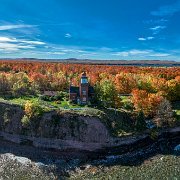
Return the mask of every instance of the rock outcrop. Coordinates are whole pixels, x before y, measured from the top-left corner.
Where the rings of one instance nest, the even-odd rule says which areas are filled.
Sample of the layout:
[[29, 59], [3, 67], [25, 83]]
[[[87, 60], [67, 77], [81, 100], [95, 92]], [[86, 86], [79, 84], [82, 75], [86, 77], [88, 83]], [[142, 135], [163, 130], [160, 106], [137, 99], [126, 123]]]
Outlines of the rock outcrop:
[[87, 150], [90, 149], [96, 149], [101, 148], [102, 145], [107, 143], [110, 141], [111, 137], [106, 126], [102, 123], [98, 117], [88, 116], [79, 115], [75, 113], [66, 112], [62, 111], [53, 111], [44, 113], [42, 116], [31, 119], [29, 123], [25, 125], [21, 122], [25, 114], [23, 109], [19, 106], [5, 103], [0, 103], [0, 126], [1, 136], [8, 140], [15, 142], [22, 143], [26, 143], [33, 144], [34, 146], [60, 149], [64, 149], [68, 148], [69, 149], [74, 148]]
[[[24, 124], [22, 121], [25, 115], [24, 110], [20, 106], [9, 104], [4, 103], [0, 103], [0, 138], [13, 142], [21, 144], [26, 144], [38, 147], [46, 148], [50, 149], [69, 150], [75, 150], [99, 151], [112, 154], [121, 153], [132, 151], [135, 149], [141, 148], [153, 143], [154, 141], [147, 132], [146, 134], [121, 138], [116, 137], [112, 137], [108, 129], [101, 119], [95, 116], [82, 115], [75, 113], [60, 111], [53, 111], [44, 113], [40, 116], [30, 119], [30, 122]], [[164, 130], [158, 133], [157, 139], [161, 140], [162, 139], [175, 138], [179, 137], [180, 127], [176, 127], [176, 128]]]

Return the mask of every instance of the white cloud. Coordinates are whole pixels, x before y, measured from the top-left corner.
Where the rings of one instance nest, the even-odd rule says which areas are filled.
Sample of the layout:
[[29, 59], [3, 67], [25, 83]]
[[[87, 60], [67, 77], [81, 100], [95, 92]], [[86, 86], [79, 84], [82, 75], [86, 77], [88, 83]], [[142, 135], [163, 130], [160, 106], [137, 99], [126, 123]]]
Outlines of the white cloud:
[[19, 39], [10, 37], [0, 36], [0, 42], [10, 42], [23, 43], [37, 45], [44, 45], [45, 43], [45, 42], [34, 40], [33, 42], [33, 40]]
[[138, 57], [136, 56], [141, 57], [161, 57], [170, 56], [170, 54], [166, 53], [155, 52], [154, 50], [145, 50], [131, 49], [133, 50], [125, 51], [118, 52], [111, 54], [113, 55], [127, 57]]
[[138, 38], [138, 40], [142, 41], [146, 41], [146, 38]]
[[134, 55], [147, 54], [149, 53], [149, 50], [141, 50], [133, 49], [135, 50], [130, 50], [129, 53], [130, 55]]
[[151, 24], [149, 25], [154, 24], [164, 24], [168, 22], [168, 19], [160, 18], [162, 19], [155, 19], [157, 20], [152, 19], [144, 21], [142, 21], [146, 24]]
[[151, 36], [146, 38], [149, 40], [151, 40], [155, 38]]
[[129, 52], [123, 51], [122, 52], [118, 52], [111, 54], [117, 56], [121, 56], [125, 57], [129, 56]]
[[16, 25], [10, 24], [12, 25], [0, 25], [0, 31], [9, 30], [13, 29], [26, 28], [30, 28], [38, 26], [36, 25], [30, 25], [22, 24]]
[[79, 49], [63, 49], [60, 51], [65, 52], [78, 53], [84, 53], [87, 52]]
[[2, 50], [6, 52], [15, 51], [17, 51], [21, 49], [33, 49], [37, 47], [35, 46], [43, 45], [46, 43], [39, 41], [35, 41], [24, 39], [20, 39], [9, 37], [0, 36], [0, 48], [1, 52]]
[[80, 47], [74, 46], [67, 46], [69, 47], [63, 46], [65, 47], [53, 47], [53, 50], [57, 52], [73, 53], [85, 53], [89, 51], [82, 50]]
[[166, 28], [166, 26], [156, 26], [149, 29], [152, 29], [150, 30], [156, 31], [157, 30]]
[[162, 30], [166, 28], [166, 26], [162, 26], [158, 25], [159, 26], [155, 26], [149, 29], [153, 31], [153, 34], [157, 34]]
[[0, 37], [0, 42], [16, 42], [16, 38], [2, 37]]
[[99, 50], [101, 51], [110, 52], [114, 49], [107, 47], [101, 47]]
[[65, 55], [67, 53], [63, 52], [47, 52], [47, 54], [54, 55]]
[[44, 45], [45, 43], [41, 41], [35, 41], [29, 40], [19, 39], [7, 37], [0, 36], [0, 42], [10, 42], [23, 43], [37, 45]]
[[127, 57], [125, 56], [129, 56], [140, 55], [149, 54], [149, 50], [142, 50], [132, 49], [134, 50], [124, 51], [113, 53], [113, 55], [122, 56]]
[[156, 16], [166, 16], [173, 15], [175, 13], [180, 11], [180, 0], [179, 0], [175, 3], [170, 5], [162, 6], [156, 11], [152, 11], [151, 14], [151, 15]]
[[149, 37], [141, 37], [137, 39], [140, 41], [142, 41], [151, 40], [155, 38], [151, 36]]
[[65, 35], [66, 38], [71, 38], [73, 36], [71, 34], [67, 33]]
[[42, 45], [47, 44], [41, 41], [37, 41], [25, 40], [20, 40], [20, 42], [30, 44], [38, 45]]
[[15, 51], [17, 51], [21, 49], [33, 49], [36, 47], [29, 45], [22, 45], [18, 44], [6, 43], [1, 43], [0, 41], [0, 51], [2, 51], [2, 50], [6, 52]]
[[166, 53], [152, 53], [154, 54], [150, 54], [149, 56], [158, 57], [163, 57], [170, 56], [170, 54]]

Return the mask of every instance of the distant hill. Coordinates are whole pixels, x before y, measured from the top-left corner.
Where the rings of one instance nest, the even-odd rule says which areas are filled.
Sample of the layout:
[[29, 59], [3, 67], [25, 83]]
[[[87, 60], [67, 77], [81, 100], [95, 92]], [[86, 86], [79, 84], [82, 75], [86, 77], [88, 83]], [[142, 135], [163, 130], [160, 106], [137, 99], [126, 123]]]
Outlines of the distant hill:
[[120, 65], [137, 66], [180, 66], [180, 62], [169, 60], [101, 60], [83, 59], [70, 58], [68, 59], [45, 59], [27, 58], [18, 58], [14, 59], [8, 58], [3, 58], [5, 59], [0, 59], [1, 60], [5, 60], [5, 61], [9, 60], [20, 61], [32, 61], [49, 62], [53, 62], [70, 63], [83, 64], [87, 64], [110, 65]]

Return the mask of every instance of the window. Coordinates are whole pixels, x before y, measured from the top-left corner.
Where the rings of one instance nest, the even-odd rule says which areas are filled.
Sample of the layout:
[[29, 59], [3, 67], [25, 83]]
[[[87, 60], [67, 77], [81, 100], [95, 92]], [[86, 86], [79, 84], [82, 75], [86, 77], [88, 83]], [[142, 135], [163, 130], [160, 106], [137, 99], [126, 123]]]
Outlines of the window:
[[86, 78], [81, 78], [81, 84], [85, 84], [88, 83], [88, 79]]
[[86, 97], [83, 97], [83, 102], [86, 102]]
[[86, 91], [84, 89], [82, 92], [83, 95], [86, 95]]

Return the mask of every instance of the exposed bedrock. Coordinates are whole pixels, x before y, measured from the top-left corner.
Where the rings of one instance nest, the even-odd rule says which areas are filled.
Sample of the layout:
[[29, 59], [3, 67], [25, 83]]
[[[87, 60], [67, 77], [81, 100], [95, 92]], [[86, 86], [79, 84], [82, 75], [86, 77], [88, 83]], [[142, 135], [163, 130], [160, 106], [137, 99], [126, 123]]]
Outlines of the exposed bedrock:
[[[1, 138], [17, 143], [33, 145], [34, 147], [50, 148], [62, 150], [71, 149], [94, 151], [102, 150], [101, 151], [111, 152], [110, 153], [131, 151], [131, 150], [149, 145], [154, 141], [150, 137], [148, 133], [141, 135], [133, 137], [129, 137], [119, 138], [112, 137], [106, 126], [98, 117], [92, 116], [87, 116], [79, 115], [75, 113], [57, 111], [45, 112], [42, 116], [30, 119], [27, 123], [22, 123], [22, 118], [23, 120], [25, 114], [23, 109], [20, 106], [3, 103], [0, 103], [0, 134]], [[166, 131], [159, 133], [159, 139], [168, 138], [178, 137], [180, 132], [180, 128], [178, 127], [171, 130]]]

